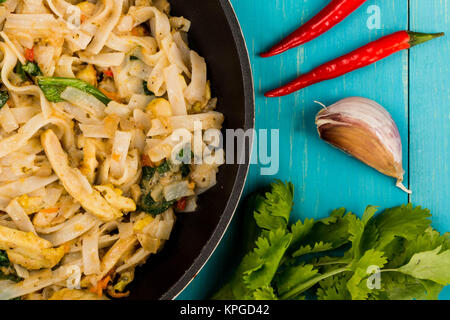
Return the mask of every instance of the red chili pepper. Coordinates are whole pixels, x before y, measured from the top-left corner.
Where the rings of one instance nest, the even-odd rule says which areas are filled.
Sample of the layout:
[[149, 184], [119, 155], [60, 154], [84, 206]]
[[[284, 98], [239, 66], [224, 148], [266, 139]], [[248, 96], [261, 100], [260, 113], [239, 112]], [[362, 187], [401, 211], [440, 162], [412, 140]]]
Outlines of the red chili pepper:
[[113, 78], [113, 75], [114, 77], [112, 70], [110, 69], [106, 69], [108, 70], [103, 71], [104, 74], [109, 77]]
[[283, 40], [272, 48], [267, 52], [261, 54], [261, 57], [269, 57], [277, 55], [290, 49], [304, 44], [318, 37], [334, 27], [342, 21], [368, 0], [332, 0], [327, 6], [314, 17]]
[[181, 211], [185, 210], [187, 202], [186, 203], [186, 199], [185, 197], [180, 199], [176, 202], [176, 209], [180, 211]]
[[444, 35], [444, 33], [429, 34], [406, 31], [400, 31], [393, 34], [383, 37], [360, 48], [348, 54], [326, 63], [299, 77], [293, 81], [277, 89], [270, 91], [265, 94], [266, 97], [278, 97], [290, 94], [294, 92], [319, 82], [336, 78], [350, 72], [367, 66], [385, 58], [401, 50], [407, 49], [433, 39]]
[[26, 48], [24, 53], [25, 57], [26, 60], [32, 62], [34, 62], [34, 48], [32, 48], [30, 49]]

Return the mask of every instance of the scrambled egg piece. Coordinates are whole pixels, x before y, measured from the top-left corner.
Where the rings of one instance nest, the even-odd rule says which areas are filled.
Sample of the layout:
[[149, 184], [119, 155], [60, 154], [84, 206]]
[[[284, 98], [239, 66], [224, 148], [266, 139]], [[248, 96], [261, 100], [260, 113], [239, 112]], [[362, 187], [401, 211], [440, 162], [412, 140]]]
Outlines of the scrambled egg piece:
[[80, 79], [94, 86], [97, 86], [97, 73], [93, 65], [89, 64], [85, 68], [81, 70], [76, 73], [76, 78]]
[[57, 248], [53, 248], [52, 244], [48, 241], [41, 238], [30, 232], [25, 232], [1, 226], [0, 227], [0, 250], [5, 250], [11, 263], [15, 263], [29, 270], [35, 270], [43, 268], [51, 268], [58, 264], [66, 252], [66, 246], [61, 246]]
[[104, 296], [100, 297], [96, 294], [85, 290], [71, 289], [66, 288], [61, 290], [60, 290], [53, 293], [53, 295], [48, 299], [51, 300], [110, 300]]
[[154, 219], [154, 217], [150, 215], [146, 215], [145, 217], [135, 222], [133, 226], [133, 230], [136, 235], [139, 242], [143, 248], [147, 251], [151, 253], [157, 253], [161, 247], [164, 242], [160, 239], [155, 238], [143, 232], [143, 229], [151, 223]]
[[122, 196], [122, 192], [120, 189], [116, 188], [112, 185], [101, 185], [93, 187], [98, 190], [110, 205], [124, 212], [130, 212], [136, 210], [136, 204], [132, 199]]
[[45, 207], [45, 204], [41, 197], [31, 197], [25, 194], [17, 198], [18, 203], [19, 203], [24, 210], [27, 215], [29, 215], [35, 213], [39, 211]]
[[134, 232], [137, 233], [141, 233], [143, 230], [145, 226], [146, 226], [154, 220], [154, 217], [150, 215], [146, 215], [144, 218], [140, 219], [134, 223], [133, 228]]

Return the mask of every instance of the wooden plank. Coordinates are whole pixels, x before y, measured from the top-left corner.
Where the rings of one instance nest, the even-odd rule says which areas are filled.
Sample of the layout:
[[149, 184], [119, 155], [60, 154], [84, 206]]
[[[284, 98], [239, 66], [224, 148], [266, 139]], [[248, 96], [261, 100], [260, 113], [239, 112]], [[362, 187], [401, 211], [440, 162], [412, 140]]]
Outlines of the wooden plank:
[[[320, 110], [313, 100], [329, 104], [345, 97], [357, 95], [373, 99], [385, 106], [392, 114], [398, 125], [404, 142], [407, 146], [408, 127], [407, 52], [400, 53], [365, 69], [354, 72], [341, 78], [322, 83], [303, 90], [293, 95], [277, 99], [267, 99], [262, 96], [264, 91], [277, 86], [301, 73], [361, 46], [384, 35], [407, 28], [408, 17], [407, 2], [401, 4], [386, 0], [376, 2], [381, 8], [381, 30], [368, 30], [366, 23], [368, 17], [367, 8], [374, 3], [370, 1], [349, 18], [325, 35], [298, 49], [291, 50], [280, 56], [268, 59], [259, 58], [258, 54], [317, 13], [329, 1], [325, 0], [306, 1], [288, 0], [263, 3], [257, 0], [233, 2], [242, 24], [249, 48], [254, 73], [256, 96], [257, 128], [280, 129], [280, 168], [277, 178], [291, 180], [296, 187], [296, 205], [295, 212], [305, 216], [323, 216], [328, 214], [331, 209], [345, 205], [351, 210], [360, 214], [367, 204], [390, 206], [407, 202], [407, 196], [393, 186], [393, 180], [379, 174], [372, 169], [334, 149], [319, 140], [314, 122], [315, 114]], [[260, 168], [256, 166], [251, 169], [247, 190], [252, 190], [273, 180], [274, 176], [260, 176]], [[407, 148], [404, 147], [405, 164], [407, 168]]]
[[[410, 61], [410, 163], [411, 187], [414, 192], [411, 198], [412, 202], [431, 209], [434, 226], [442, 232], [450, 231], [450, 197], [449, 193], [450, 183], [449, 163], [450, 159], [450, 58], [450, 0], [435, 0], [431, 1], [411, 0], [410, 12], [411, 22], [411, 30], [421, 32], [446, 32], [448, 36], [433, 41], [411, 50]], [[441, 295], [440, 299], [450, 299], [450, 289], [448, 286]]]
[[[329, 2], [328, 0], [273, 0], [269, 1], [253, 0], [232, 0], [245, 36], [251, 60], [255, 84], [256, 104], [256, 128], [261, 129], [280, 129], [280, 170], [276, 176], [260, 176], [260, 166], [252, 166], [247, 183], [246, 192], [250, 192], [271, 182], [276, 178], [292, 181], [296, 187], [295, 200], [295, 212], [300, 217], [324, 217], [334, 208], [344, 206], [360, 215], [367, 205], [395, 206], [407, 202], [407, 196], [395, 187], [393, 179], [384, 176], [327, 145], [318, 138], [314, 122], [315, 115], [319, 110], [315, 99], [329, 105], [340, 99], [355, 95], [374, 99], [388, 109], [397, 123], [404, 143], [404, 166], [407, 171], [408, 107], [408, 52], [400, 53], [372, 66], [337, 79], [316, 85], [293, 95], [279, 99], [265, 99], [262, 92], [277, 86], [301, 73], [361, 46], [384, 35], [408, 28], [408, 1], [370, 0], [355, 13], [331, 31], [303, 47], [289, 51], [280, 56], [268, 59], [259, 58], [258, 54], [303, 23], [308, 20]], [[237, 242], [237, 228], [235, 220], [226, 237], [201, 273], [182, 294], [179, 298], [205, 298], [226, 273], [224, 262], [234, 258], [232, 248]], [[368, 17], [367, 8], [375, 4], [381, 8], [381, 30], [369, 30], [366, 25]]]

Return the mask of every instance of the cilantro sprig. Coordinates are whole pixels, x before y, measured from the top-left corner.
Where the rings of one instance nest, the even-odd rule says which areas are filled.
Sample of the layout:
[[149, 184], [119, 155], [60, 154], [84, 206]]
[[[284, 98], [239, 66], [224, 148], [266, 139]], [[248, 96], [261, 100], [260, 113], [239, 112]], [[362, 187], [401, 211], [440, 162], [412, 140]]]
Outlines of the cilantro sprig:
[[[290, 224], [290, 214], [292, 210], [294, 190], [292, 184], [277, 181], [269, 186], [269, 192], [253, 194], [249, 199], [246, 208], [245, 240], [243, 246], [246, 253], [230, 280], [214, 295], [212, 299], [242, 299], [255, 300], [300, 299], [312, 296], [320, 300], [363, 300], [436, 299], [443, 287], [450, 284], [450, 234], [440, 234], [431, 227], [430, 211], [410, 204], [384, 210], [381, 214], [377, 214], [377, 207], [368, 206], [361, 218], [343, 208], [335, 210], [327, 218], [319, 220], [307, 219]], [[369, 286], [373, 268], [376, 268], [380, 286]]]

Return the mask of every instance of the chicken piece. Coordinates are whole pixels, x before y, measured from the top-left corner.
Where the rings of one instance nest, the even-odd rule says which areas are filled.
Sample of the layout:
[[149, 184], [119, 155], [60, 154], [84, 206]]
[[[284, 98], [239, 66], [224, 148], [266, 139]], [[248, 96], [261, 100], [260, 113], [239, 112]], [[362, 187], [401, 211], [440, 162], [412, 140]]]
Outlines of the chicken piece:
[[25, 232], [5, 227], [0, 225], [0, 250], [5, 250], [11, 263], [15, 263], [29, 270], [35, 270], [45, 268], [51, 268], [58, 264], [68, 249], [68, 246], [61, 246], [57, 248], [53, 248], [52, 244], [48, 241], [37, 236], [31, 232]]
[[116, 208], [122, 211], [127, 212], [136, 211], [136, 204], [132, 199], [122, 196], [122, 190], [115, 188], [111, 185], [94, 186], [94, 188], [98, 190], [101, 194], [107, 201], [111, 205]]
[[100, 297], [96, 294], [88, 291], [76, 289], [72, 289], [64, 288], [64, 289], [54, 292], [52, 296], [48, 299], [51, 300], [109, 300], [108, 298], [104, 296]]
[[80, 169], [84, 176], [85, 175], [88, 179], [88, 180], [91, 184], [94, 183], [96, 174], [95, 171], [97, 168], [99, 163], [98, 162], [96, 158], [96, 147], [94, 139], [88, 138], [86, 138], [84, 144], [83, 150], [84, 156], [81, 169]]
[[86, 183], [90, 186], [89, 181], [83, 181], [83, 177], [84, 177], [78, 169], [70, 167], [68, 157], [64, 150], [62, 149], [61, 144], [58, 138], [52, 130], [47, 130], [42, 134], [41, 139], [45, 152], [54, 171], [60, 180], [66, 190], [74, 199], [78, 201], [85, 210], [105, 222], [114, 220], [117, 218], [122, 216], [122, 212], [118, 209], [110, 205], [101, 195], [98, 191], [91, 188], [91, 193], [86, 190]]
[[102, 279], [105, 276], [114, 268], [121, 258], [128, 254], [133, 249], [137, 242], [137, 239], [135, 235], [132, 235], [126, 238], [122, 238], [115, 242], [114, 244], [107, 252], [103, 257], [101, 263], [101, 273], [98, 279]]

